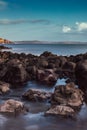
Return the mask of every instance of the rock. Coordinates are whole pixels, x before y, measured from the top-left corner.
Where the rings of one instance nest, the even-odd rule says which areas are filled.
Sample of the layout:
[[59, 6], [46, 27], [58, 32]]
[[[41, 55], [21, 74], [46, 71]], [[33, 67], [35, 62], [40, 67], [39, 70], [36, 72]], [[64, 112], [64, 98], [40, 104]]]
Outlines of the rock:
[[55, 56], [55, 55], [50, 52], [46, 51], [44, 53], [40, 55], [40, 57], [44, 57]]
[[6, 82], [13, 84], [18, 84], [23, 83], [27, 81], [28, 81], [29, 77], [26, 71], [21, 62], [17, 59], [14, 59], [9, 61], [6, 63], [6, 67], [5, 65], [4, 67], [0, 72], [1, 76], [0, 74], [0, 79]]
[[63, 65], [62, 69], [68, 70], [72, 70], [71, 71], [75, 70], [76, 64], [73, 62], [67, 62]]
[[63, 56], [61, 56], [59, 57], [60, 65], [58, 66], [62, 67], [67, 61], [67, 59]]
[[81, 90], [83, 90], [85, 93], [87, 90], [87, 60], [83, 60], [79, 62], [78, 62], [76, 66], [75, 73], [77, 82]]
[[1, 45], [0, 46], [0, 50], [5, 49], [11, 49], [11, 48]]
[[49, 99], [50, 99], [52, 94], [49, 92], [42, 91], [37, 89], [29, 89], [28, 91], [24, 93], [23, 98], [27, 99], [29, 101], [45, 101]]
[[16, 115], [17, 111], [19, 113], [27, 112], [27, 110], [22, 102], [11, 99], [10, 99], [6, 101], [2, 104], [0, 104], [0, 113], [15, 113]]
[[47, 68], [48, 64], [47, 60], [45, 58], [41, 59], [43, 58], [39, 59], [37, 65], [38, 67]]
[[4, 92], [4, 94], [10, 91], [10, 84], [0, 81], [0, 91], [3, 95]]
[[69, 106], [73, 108], [78, 108], [76, 109], [80, 108], [80, 107], [83, 103], [83, 92], [79, 89], [75, 87], [74, 83], [70, 83], [66, 85], [61, 85], [56, 87], [54, 93], [52, 97], [52, 102], [51, 100], [52, 104], [54, 104], [59, 105], [57, 104], [61, 105], [59, 104]]
[[54, 85], [56, 82], [58, 78], [58, 74], [57, 76], [52, 69], [46, 69], [44, 70], [37, 70], [37, 74], [36, 77], [38, 81], [44, 84], [50, 85]]
[[67, 116], [71, 117], [70, 116], [72, 117], [75, 113], [75, 112], [71, 107], [62, 105], [56, 105], [58, 106], [54, 106], [49, 109], [45, 114], [48, 115], [56, 115]]
[[26, 69], [30, 76], [31, 81], [32, 80], [36, 80], [37, 72], [38, 68], [35, 66], [28, 66], [27, 69]]

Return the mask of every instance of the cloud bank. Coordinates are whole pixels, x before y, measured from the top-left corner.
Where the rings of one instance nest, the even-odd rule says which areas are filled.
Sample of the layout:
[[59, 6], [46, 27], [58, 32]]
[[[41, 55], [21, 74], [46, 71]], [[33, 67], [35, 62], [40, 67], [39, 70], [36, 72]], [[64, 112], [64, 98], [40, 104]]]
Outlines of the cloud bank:
[[0, 21], [0, 25], [12, 25], [25, 23], [36, 24], [50, 24], [50, 21], [49, 20], [41, 19], [31, 20], [23, 19], [19, 20], [21, 19], [13, 20], [5, 19], [1, 19]]
[[87, 22], [76, 22], [73, 27], [67, 26], [69, 25], [65, 26], [62, 26], [62, 32], [65, 33], [83, 33], [87, 32]]

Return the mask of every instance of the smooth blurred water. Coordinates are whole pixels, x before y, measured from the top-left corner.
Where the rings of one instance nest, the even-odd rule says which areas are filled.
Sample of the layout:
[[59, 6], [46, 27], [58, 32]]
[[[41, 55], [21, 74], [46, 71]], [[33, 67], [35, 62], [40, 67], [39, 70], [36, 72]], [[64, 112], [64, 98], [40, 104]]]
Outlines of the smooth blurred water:
[[54, 89], [56, 85], [66, 84], [64, 79], [59, 79], [56, 84], [52, 87], [50, 87], [39, 84], [35, 82], [29, 82], [23, 86], [19, 86], [19, 88], [14, 89], [8, 94], [6, 96], [0, 97], [0, 103], [1, 103], [10, 98], [13, 99], [20, 100], [25, 103], [25, 106], [26, 104], [28, 108], [29, 106], [29, 112], [25, 115], [20, 115], [15, 117], [15, 115], [7, 114], [0, 114], [0, 130], [45, 130], [43, 129], [48, 130], [87, 130], [87, 107], [85, 103], [82, 107], [82, 108], [79, 113], [77, 113], [76, 119], [64, 118], [57, 116], [59, 117], [55, 117], [49, 116], [48, 117], [44, 115], [44, 112], [50, 107], [50, 103], [48, 102], [42, 102], [44, 103], [36, 102], [37, 103], [33, 102], [24, 101], [21, 97], [22, 94], [30, 88], [34, 88], [42, 90], [49, 92], [53, 92]]
[[74, 55], [82, 53], [86, 53], [87, 51], [87, 44], [78, 44], [80, 45], [76, 44], [28, 44], [24, 43], [26, 44], [10, 44], [5, 46], [12, 47], [12, 50], [9, 51], [20, 53], [24, 52], [25, 53], [31, 53], [35, 55], [39, 55], [45, 51], [48, 51], [58, 55]]

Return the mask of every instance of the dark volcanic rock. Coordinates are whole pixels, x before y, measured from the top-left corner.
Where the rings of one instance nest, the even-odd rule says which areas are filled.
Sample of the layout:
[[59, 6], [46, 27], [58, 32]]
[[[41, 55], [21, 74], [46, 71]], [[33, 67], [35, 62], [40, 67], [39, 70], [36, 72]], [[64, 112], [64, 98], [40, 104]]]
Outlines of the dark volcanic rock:
[[54, 104], [58, 105], [59, 104], [69, 106], [73, 108], [80, 108], [80, 107], [83, 103], [83, 93], [80, 89], [76, 88], [74, 84], [72, 83], [68, 83], [70, 84], [65, 85], [67, 86], [61, 85], [55, 88], [54, 95], [53, 93], [52, 100], [52, 104]]
[[36, 89], [29, 89], [28, 91], [24, 93], [23, 98], [28, 100], [29, 101], [45, 101], [51, 98], [52, 93], [43, 91]]

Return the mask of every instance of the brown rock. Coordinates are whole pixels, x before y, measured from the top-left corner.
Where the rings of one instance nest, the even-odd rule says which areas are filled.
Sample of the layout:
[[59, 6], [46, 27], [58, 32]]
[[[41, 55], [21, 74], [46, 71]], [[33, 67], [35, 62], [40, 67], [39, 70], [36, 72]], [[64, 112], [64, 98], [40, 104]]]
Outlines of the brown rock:
[[6, 82], [13, 84], [17, 84], [26, 82], [29, 78], [29, 76], [26, 71], [21, 62], [17, 59], [14, 59], [9, 61], [6, 63], [6, 67], [5, 65], [2, 70], [0, 72], [1, 76], [0, 74], [0, 79]]
[[49, 99], [50, 99], [52, 94], [49, 92], [48, 94], [47, 92], [36, 89], [29, 89], [28, 91], [24, 93], [23, 98], [27, 99], [29, 101], [45, 101]]
[[3, 82], [0, 81], [0, 92], [2, 93], [6, 93], [10, 91], [10, 84]]
[[52, 107], [44, 114], [49, 115], [55, 115], [68, 116], [72, 116], [76, 113], [75, 112], [71, 107], [62, 105], [58, 105], [53, 107]]
[[72, 107], [73, 108], [79, 108], [83, 103], [83, 92], [79, 89], [75, 87], [74, 83], [70, 83], [65, 86], [61, 85], [57, 87], [56, 88], [52, 97], [52, 104], [58, 104], [56, 105], [60, 104]]
[[36, 76], [38, 81], [44, 84], [50, 85], [54, 85], [56, 82], [58, 78], [58, 74], [57, 76], [52, 69], [40, 70], [38, 68], [37, 72], [37, 76]]
[[26, 110], [23, 103], [22, 102], [11, 99], [4, 102], [4, 103], [0, 105], [0, 112], [3, 113], [13, 113], [20, 112], [18, 113], [25, 112], [26, 112]]

